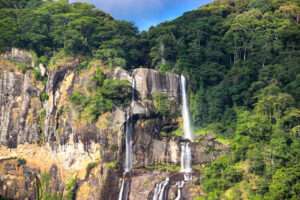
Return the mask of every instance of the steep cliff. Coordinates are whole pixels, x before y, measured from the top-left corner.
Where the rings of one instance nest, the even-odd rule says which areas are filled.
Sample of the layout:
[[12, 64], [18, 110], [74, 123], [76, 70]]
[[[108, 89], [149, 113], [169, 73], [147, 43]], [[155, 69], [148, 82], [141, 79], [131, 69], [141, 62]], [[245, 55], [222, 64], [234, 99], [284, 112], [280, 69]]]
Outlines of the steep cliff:
[[[130, 199], [150, 198], [156, 183], [168, 176], [176, 176], [180, 162], [181, 107], [181, 95], [180, 76], [170, 73], [161, 73], [155, 70], [142, 68], [136, 69], [130, 73], [120, 68], [107, 67], [99, 61], [91, 61], [86, 68], [78, 70], [82, 62], [81, 58], [65, 58], [53, 64], [47, 73], [41, 73], [44, 69], [42, 65], [37, 66], [30, 52], [15, 49], [0, 56], [0, 167], [0, 196], [16, 199], [40, 199], [46, 194], [60, 196], [71, 196], [78, 199], [117, 199], [123, 170], [125, 142], [125, 125], [128, 119], [133, 122], [133, 171], [131, 179]], [[224, 152], [227, 148], [210, 137], [199, 137], [192, 145], [193, 164], [196, 166], [208, 163]], [[111, 109], [105, 109], [104, 98], [107, 92], [106, 88], [110, 93], [111, 87], [105, 88], [105, 80], [109, 86], [119, 84], [113, 80], [120, 81], [125, 85], [135, 82], [135, 86], [130, 93], [134, 94], [133, 102], [127, 104], [125, 99], [114, 98]], [[127, 89], [120, 86], [117, 90], [126, 93]], [[23, 68], [17, 67], [22, 64]], [[45, 178], [50, 175], [49, 179]]]

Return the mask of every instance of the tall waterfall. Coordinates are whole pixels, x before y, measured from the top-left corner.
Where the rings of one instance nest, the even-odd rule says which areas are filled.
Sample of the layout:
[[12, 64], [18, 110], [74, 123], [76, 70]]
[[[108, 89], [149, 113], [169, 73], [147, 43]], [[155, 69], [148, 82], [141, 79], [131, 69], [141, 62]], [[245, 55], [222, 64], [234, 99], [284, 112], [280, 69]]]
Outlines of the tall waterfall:
[[192, 159], [191, 152], [190, 143], [193, 139], [193, 135], [191, 129], [189, 112], [187, 96], [186, 91], [186, 80], [184, 76], [182, 74], [181, 77], [181, 81], [182, 101], [182, 112], [183, 122], [184, 134], [183, 138], [187, 141], [182, 142], [181, 147], [181, 172], [187, 174], [192, 172]]
[[[126, 117], [127, 121], [126, 120], [125, 131], [126, 136], [125, 139], [125, 154], [124, 171], [124, 175], [131, 172], [133, 166], [132, 162], [133, 158], [133, 152], [132, 148], [133, 144], [132, 136], [133, 132], [133, 123], [131, 117], [131, 112], [134, 105], [135, 99], [135, 93], [136, 85], [134, 77], [132, 79], [132, 91], [131, 104], [128, 113]], [[130, 183], [130, 179], [126, 179], [125, 176], [122, 181], [121, 187], [120, 189], [119, 196], [118, 200], [127, 200], [129, 196]]]
[[190, 123], [190, 118], [188, 104], [187, 96], [186, 91], [186, 79], [182, 74], [181, 76], [181, 80], [182, 104], [182, 111], [184, 134], [184, 139], [187, 139], [191, 141], [193, 140], [193, 136]]

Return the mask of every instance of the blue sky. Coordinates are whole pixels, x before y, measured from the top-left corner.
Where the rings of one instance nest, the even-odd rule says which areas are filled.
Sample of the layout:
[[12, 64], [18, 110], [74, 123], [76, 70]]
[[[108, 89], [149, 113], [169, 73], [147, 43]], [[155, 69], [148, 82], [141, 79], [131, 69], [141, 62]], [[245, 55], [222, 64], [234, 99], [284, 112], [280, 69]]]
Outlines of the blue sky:
[[[185, 12], [199, 7], [213, 1], [211, 0], [82, 0], [84, 1], [95, 4], [98, 8], [102, 10], [111, 14], [114, 18], [119, 19], [130, 21], [137, 25], [140, 30], [147, 30], [150, 26], [159, 24], [159, 23], [164, 21], [173, 19], [181, 15]], [[72, 2], [77, 0], [71, 0]]]

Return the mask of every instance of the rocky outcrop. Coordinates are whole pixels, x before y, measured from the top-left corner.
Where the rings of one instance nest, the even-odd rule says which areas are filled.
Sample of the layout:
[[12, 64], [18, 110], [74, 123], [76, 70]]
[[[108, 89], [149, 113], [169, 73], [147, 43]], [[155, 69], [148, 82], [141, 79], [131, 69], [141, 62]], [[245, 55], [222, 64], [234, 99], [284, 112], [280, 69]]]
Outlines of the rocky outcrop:
[[[9, 69], [0, 62], [0, 159], [16, 158], [15, 160], [8, 162], [11, 167], [0, 171], [0, 195], [14, 199], [35, 199], [36, 183], [28, 180], [39, 180], [41, 172], [51, 173], [53, 187], [49, 188], [51, 193], [62, 193], [66, 188], [69, 180], [76, 176], [76, 199], [99, 199], [112, 200], [117, 199], [118, 191], [123, 171], [125, 144], [125, 125], [128, 119], [133, 122], [133, 159], [134, 171], [156, 165], [171, 165], [180, 166], [180, 138], [172, 133], [180, 127], [181, 95], [180, 76], [170, 73], [161, 73], [152, 69], [139, 68], [130, 73], [121, 68], [109, 69], [99, 64], [77, 71], [78, 59], [65, 63], [60, 63], [59, 67], [47, 71], [42, 66], [35, 68], [41, 70], [43, 80], [37, 80], [33, 74], [32, 65], [25, 73]], [[112, 79], [126, 80], [135, 85], [133, 100], [130, 107], [115, 107], [109, 112], [103, 113], [94, 121], [80, 119], [79, 109], [70, 102], [70, 97], [74, 91], [83, 91], [87, 93], [94, 87], [92, 78], [99, 67], [103, 67], [103, 73]], [[140, 199], [144, 196], [150, 198], [154, 185], [169, 173], [155, 172], [142, 170], [137, 173], [133, 172], [131, 182], [132, 190], [130, 199]], [[193, 165], [209, 163], [225, 151], [226, 147], [210, 137], [202, 137], [191, 145], [192, 149]], [[0, 55], [0, 59], [23, 61], [30, 66], [33, 59], [31, 54], [16, 50]], [[171, 105], [169, 115], [162, 115], [158, 109], [155, 101], [158, 94], [167, 98]], [[26, 159], [26, 164], [18, 168], [17, 158]], [[144, 192], [139, 183], [143, 178], [145, 186]], [[15, 190], [28, 192], [14, 194]], [[11, 177], [6, 174], [13, 174]], [[8, 65], [13, 66], [13, 62]]]
[[30, 73], [24, 74], [6, 71], [0, 71], [0, 128], [0, 143], [7, 146], [12, 147], [17, 147], [17, 143], [22, 144], [26, 142], [38, 142], [40, 135], [39, 116], [42, 106], [39, 97], [40, 91], [33, 85]]
[[29, 52], [28, 51], [16, 48], [11, 48], [11, 50], [9, 51], [3, 52], [5, 53], [0, 54], [0, 58], [17, 62], [29, 65], [29, 66], [34, 67], [35, 63], [34, 57], [33, 53]]
[[176, 102], [180, 102], [180, 78], [178, 75], [171, 73], [161, 73], [155, 70], [151, 69], [142, 68], [138, 68], [133, 71], [133, 76], [136, 82], [136, 89], [138, 92], [139, 99], [143, 100], [151, 98], [154, 93], [161, 92], [167, 94], [169, 98], [172, 98], [176, 100]]
[[37, 181], [37, 171], [28, 167], [23, 164], [22, 160], [12, 159], [0, 160], [0, 197], [4, 197], [8, 199], [27, 199], [32, 200], [37, 199], [37, 187], [36, 189]]

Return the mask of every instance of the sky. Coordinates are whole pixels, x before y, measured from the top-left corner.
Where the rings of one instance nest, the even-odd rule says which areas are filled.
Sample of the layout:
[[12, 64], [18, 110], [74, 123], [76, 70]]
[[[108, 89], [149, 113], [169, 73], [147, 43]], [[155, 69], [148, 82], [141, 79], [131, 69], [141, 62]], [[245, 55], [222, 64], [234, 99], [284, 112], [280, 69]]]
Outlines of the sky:
[[[115, 19], [126, 20], [132, 22], [141, 30], [147, 30], [151, 26], [153, 26], [165, 21], [173, 19], [180, 16], [185, 12], [199, 7], [213, 1], [211, 0], [80, 0], [86, 2], [93, 3], [98, 8], [112, 15]], [[77, 0], [70, 0], [73, 2]]]

